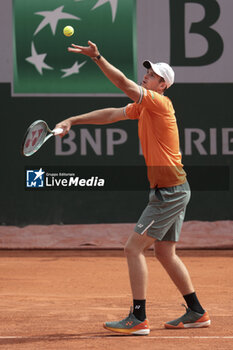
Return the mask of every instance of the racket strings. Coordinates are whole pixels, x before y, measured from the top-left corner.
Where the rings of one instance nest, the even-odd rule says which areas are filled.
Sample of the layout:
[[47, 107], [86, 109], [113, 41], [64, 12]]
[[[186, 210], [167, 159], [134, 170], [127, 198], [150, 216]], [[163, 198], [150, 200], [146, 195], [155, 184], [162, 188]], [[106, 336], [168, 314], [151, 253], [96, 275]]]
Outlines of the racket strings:
[[36, 123], [35, 123], [30, 127], [29, 128], [25, 136], [25, 138], [23, 146], [23, 153], [25, 156], [29, 156], [36, 152], [39, 149], [43, 143], [47, 134], [47, 130], [48, 130], [46, 123], [41, 121]]

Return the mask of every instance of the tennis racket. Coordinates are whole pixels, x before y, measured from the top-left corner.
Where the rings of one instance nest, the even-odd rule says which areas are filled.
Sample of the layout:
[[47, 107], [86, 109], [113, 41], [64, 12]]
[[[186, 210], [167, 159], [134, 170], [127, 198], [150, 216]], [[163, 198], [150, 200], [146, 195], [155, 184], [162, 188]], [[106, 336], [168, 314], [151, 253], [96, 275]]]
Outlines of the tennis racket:
[[63, 129], [59, 128], [51, 130], [48, 126], [46, 122], [42, 120], [37, 120], [29, 126], [23, 140], [21, 148], [21, 153], [25, 156], [27, 157], [32, 155], [39, 150], [44, 143], [53, 136], [60, 135], [63, 131]]

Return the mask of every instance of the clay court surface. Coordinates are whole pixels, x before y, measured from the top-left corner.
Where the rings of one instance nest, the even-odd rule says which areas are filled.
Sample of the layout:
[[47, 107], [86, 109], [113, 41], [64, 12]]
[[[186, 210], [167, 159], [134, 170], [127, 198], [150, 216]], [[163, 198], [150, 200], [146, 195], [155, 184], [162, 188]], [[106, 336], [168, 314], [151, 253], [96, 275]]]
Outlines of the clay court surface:
[[185, 310], [180, 304], [184, 301], [158, 262], [153, 256], [153, 251], [149, 251], [147, 256], [149, 275], [147, 314], [151, 327], [151, 332], [149, 336], [122, 336], [109, 332], [102, 327], [104, 321], [121, 319], [127, 316], [131, 302], [131, 298], [126, 261], [121, 250], [1, 250], [0, 257], [1, 300], [0, 305], [0, 348], [5, 349], [94, 349], [168, 349], [233, 349], [233, 275], [233, 250], [180, 250], [178, 253], [189, 269], [195, 286], [200, 299], [211, 316], [212, 324], [209, 328], [185, 330], [165, 330], [162, 323], [180, 316]]

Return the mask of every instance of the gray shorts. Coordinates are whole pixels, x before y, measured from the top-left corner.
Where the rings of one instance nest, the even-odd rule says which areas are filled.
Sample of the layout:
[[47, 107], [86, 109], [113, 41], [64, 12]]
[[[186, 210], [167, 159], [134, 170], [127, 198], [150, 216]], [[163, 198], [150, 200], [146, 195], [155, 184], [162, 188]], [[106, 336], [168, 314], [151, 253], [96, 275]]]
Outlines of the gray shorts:
[[190, 198], [190, 188], [188, 182], [184, 183], [184, 184], [172, 187], [151, 189], [149, 195], [149, 202], [138, 221], [135, 227], [135, 232], [136, 232], [142, 235], [147, 231], [147, 235], [161, 241], [173, 241], [178, 242], [185, 214], [186, 207]]

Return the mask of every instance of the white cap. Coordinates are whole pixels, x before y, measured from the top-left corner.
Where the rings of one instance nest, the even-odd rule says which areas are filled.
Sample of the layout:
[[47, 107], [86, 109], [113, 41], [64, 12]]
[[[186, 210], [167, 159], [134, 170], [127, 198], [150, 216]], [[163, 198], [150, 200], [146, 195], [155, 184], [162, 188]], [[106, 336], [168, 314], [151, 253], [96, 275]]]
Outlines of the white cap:
[[144, 60], [143, 65], [146, 69], [152, 68], [153, 72], [157, 74], [164, 79], [167, 85], [167, 89], [168, 88], [174, 83], [175, 74], [174, 71], [171, 67], [171, 66], [166, 63], [162, 62], [157, 63], [153, 63], [149, 61], [145, 61]]

